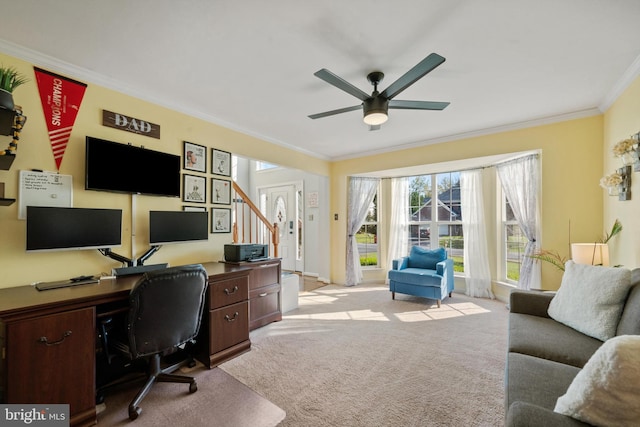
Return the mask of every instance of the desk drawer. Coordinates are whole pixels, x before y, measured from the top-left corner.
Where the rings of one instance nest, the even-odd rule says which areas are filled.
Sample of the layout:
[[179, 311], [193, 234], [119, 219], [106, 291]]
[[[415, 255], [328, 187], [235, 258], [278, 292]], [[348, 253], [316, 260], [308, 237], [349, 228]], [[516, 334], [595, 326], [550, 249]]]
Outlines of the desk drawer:
[[279, 283], [266, 286], [259, 289], [252, 290], [250, 293], [250, 329], [252, 330], [274, 321], [278, 321], [282, 319], [279, 294], [281, 287]]
[[268, 285], [280, 283], [280, 260], [276, 262], [268, 262], [260, 263], [254, 266], [253, 267], [250, 274], [250, 289], [253, 290]]
[[249, 326], [248, 301], [244, 301], [236, 304], [210, 311], [209, 317], [210, 351], [211, 354], [221, 351], [234, 345], [249, 339]]
[[246, 276], [219, 281], [210, 282], [208, 291], [209, 293], [210, 309], [216, 309], [248, 299], [248, 277]]
[[95, 408], [95, 384], [94, 380], [95, 360], [95, 308], [92, 307], [7, 323], [7, 384], [6, 403], [59, 404], [65, 403], [70, 404], [70, 412], [72, 416]]

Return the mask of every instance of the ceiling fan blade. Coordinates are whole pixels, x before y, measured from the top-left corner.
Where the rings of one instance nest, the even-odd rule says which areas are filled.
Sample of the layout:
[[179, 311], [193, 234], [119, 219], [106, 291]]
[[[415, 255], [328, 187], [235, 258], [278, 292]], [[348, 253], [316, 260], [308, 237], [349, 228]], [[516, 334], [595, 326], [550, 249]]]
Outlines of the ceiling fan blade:
[[388, 105], [390, 109], [403, 109], [426, 110], [443, 110], [451, 103], [447, 102], [418, 101], [397, 100], [391, 100]]
[[313, 74], [314, 75], [332, 85], [354, 96], [362, 101], [367, 99], [371, 96], [345, 80], [326, 69], [322, 69]]
[[346, 112], [354, 111], [362, 108], [362, 104], [360, 104], [360, 105], [338, 109], [310, 115], [308, 117], [312, 119], [316, 119], [334, 115]]
[[435, 53], [432, 53], [394, 82], [381, 93], [381, 95], [390, 100], [438, 66], [445, 62], [445, 58]]

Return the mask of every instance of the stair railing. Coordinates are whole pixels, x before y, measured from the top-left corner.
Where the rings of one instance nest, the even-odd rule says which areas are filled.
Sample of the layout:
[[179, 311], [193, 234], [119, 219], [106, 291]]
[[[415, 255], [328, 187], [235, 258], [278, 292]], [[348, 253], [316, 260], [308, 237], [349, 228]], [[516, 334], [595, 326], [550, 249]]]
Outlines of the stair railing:
[[[273, 247], [273, 251], [270, 251], [274, 257], [278, 258], [279, 232], [279, 228], [276, 222], [272, 224], [268, 220], [235, 181], [232, 181], [232, 187], [235, 193], [233, 198], [234, 212], [233, 234], [232, 238], [234, 243], [254, 243], [267, 244]], [[241, 224], [241, 230], [239, 230], [238, 222]], [[239, 234], [241, 234], [241, 241]]]

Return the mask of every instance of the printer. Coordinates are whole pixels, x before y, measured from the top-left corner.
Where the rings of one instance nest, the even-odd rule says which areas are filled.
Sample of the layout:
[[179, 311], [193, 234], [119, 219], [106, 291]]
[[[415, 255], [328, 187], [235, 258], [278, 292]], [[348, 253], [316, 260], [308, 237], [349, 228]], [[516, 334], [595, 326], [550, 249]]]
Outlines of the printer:
[[224, 244], [224, 255], [225, 261], [233, 262], [254, 261], [263, 260], [269, 258], [269, 245], [264, 244], [242, 243], [235, 244]]

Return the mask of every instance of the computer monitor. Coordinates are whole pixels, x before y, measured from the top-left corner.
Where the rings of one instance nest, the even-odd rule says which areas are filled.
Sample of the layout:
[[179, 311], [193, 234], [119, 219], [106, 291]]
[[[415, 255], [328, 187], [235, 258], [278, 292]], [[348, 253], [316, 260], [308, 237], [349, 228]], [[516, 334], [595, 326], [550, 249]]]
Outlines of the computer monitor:
[[114, 209], [80, 208], [56, 207], [26, 206], [26, 252], [41, 251], [72, 250], [89, 249], [100, 249], [117, 247], [121, 246], [122, 218], [122, 210]]
[[208, 226], [208, 215], [206, 211], [149, 211], [149, 219], [150, 245], [160, 245], [202, 240], [208, 240], [209, 235]]

